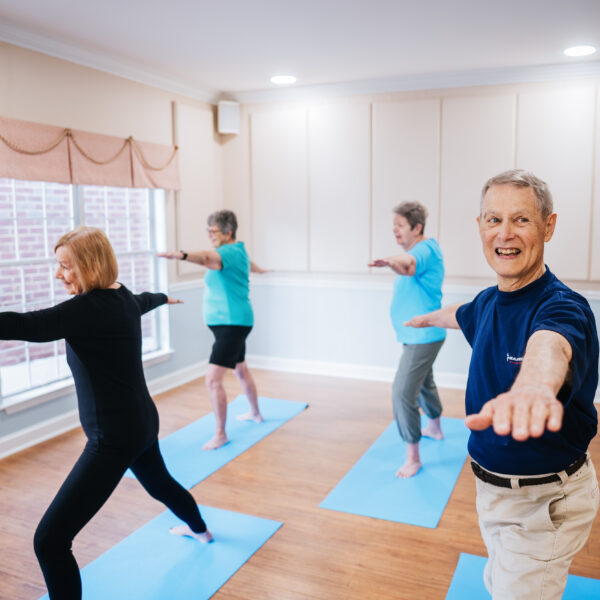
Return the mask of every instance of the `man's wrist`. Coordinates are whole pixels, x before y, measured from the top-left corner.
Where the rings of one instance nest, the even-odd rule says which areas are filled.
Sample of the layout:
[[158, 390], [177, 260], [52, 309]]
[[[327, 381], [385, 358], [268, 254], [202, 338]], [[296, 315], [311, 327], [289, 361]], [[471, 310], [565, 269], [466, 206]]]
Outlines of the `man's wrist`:
[[512, 392], [531, 391], [529, 392], [539, 393], [542, 389], [549, 393], [556, 398], [557, 391], [555, 388], [556, 386], [546, 381], [527, 382], [523, 382], [515, 381], [511, 387], [509, 391]]

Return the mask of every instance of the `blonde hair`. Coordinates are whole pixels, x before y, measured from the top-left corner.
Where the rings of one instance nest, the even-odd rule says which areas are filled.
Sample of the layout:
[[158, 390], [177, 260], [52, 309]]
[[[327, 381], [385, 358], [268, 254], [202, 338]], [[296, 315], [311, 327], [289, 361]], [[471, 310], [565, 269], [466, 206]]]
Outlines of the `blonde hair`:
[[106, 235], [101, 229], [90, 227], [80, 226], [62, 236], [55, 245], [54, 251], [63, 246], [70, 249], [74, 260], [74, 269], [81, 284], [83, 293], [96, 289], [102, 289], [110, 287], [116, 281], [118, 273], [118, 264], [112, 247]]

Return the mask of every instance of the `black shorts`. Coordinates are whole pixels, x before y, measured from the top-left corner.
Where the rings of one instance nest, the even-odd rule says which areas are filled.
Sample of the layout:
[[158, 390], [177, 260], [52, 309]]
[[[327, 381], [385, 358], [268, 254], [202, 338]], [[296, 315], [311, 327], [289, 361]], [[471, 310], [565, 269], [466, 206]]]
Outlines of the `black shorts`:
[[233, 369], [239, 363], [244, 362], [245, 358], [245, 342], [247, 337], [252, 329], [252, 326], [226, 325], [208, 326], [215, 336], [215, 340], [209, 360], [209, 363], [224, 367]]

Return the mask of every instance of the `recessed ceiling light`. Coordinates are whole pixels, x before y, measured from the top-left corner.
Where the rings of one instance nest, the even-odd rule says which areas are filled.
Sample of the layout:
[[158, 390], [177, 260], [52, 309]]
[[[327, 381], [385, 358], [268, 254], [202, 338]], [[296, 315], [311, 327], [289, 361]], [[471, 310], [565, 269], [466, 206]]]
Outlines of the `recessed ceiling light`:
[[296, 82], [296, 77], [291, 75], [279, 75], [271, 77], [270, 81], [275, 84], [280, 85], [287, 85], [292, 84]]
[[583, 45], [577, 46], [570, 47], [564, 50], [564, 54], [571, 57], [578, 57], [590, 55], [596, 52], [596, 48], [592, 46], [588, 45]]

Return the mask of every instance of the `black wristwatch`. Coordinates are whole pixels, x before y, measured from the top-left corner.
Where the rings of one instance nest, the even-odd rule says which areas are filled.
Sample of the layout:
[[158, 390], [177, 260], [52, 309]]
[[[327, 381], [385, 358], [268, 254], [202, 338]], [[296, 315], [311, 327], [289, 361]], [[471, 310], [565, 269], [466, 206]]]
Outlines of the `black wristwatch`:
[[188, 256], [188, 253], [183, 251], [184, 250], [180, 250], [180, 251], [182, 254], [183, 255], [181, 260], [186, 260]]

